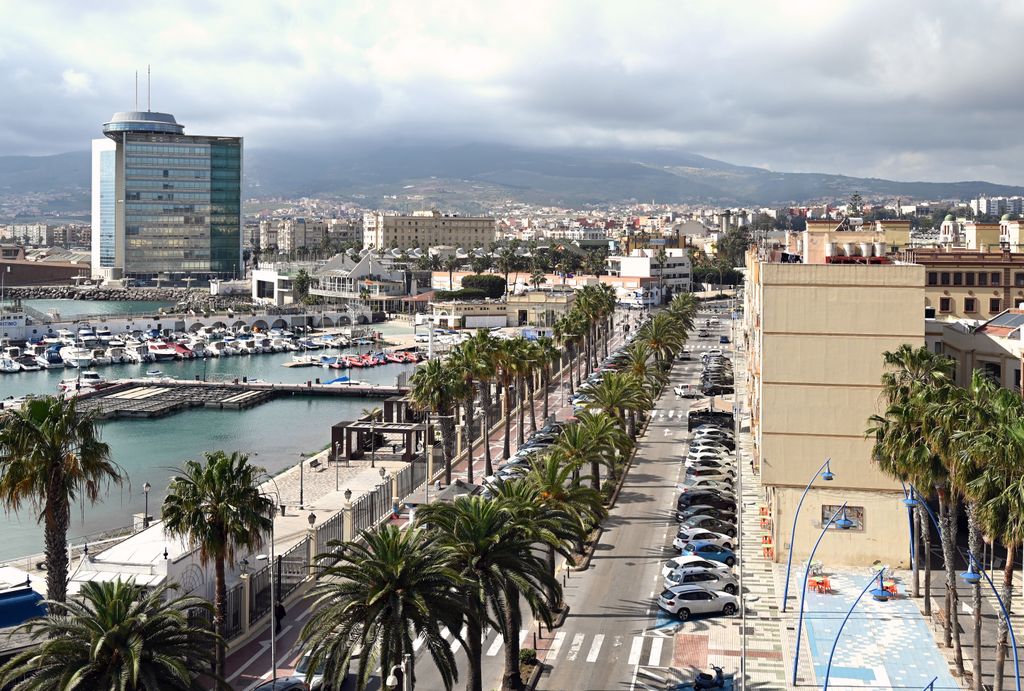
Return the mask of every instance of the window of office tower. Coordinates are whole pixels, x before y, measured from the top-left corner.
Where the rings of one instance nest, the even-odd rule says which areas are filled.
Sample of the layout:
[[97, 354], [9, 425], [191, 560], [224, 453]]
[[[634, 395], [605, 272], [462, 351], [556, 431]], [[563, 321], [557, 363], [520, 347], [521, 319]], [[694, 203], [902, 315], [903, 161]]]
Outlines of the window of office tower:
[[209, 270], [210, 240], [208, 221], [211, 212], [210, 191], [210, 147], [203, 142], [188, 138], [173, 138], [144, 134], [126, 135], [125, 148], [125, 270], [131, 273], [196, 272]]
[[222, 274], [238, 274], [240, 270], [241, 224], [240, 186], [241, 174], [241, 141], [236, 139], [215, 139], [210, 143], [210, 162], [211, 180], [209, 225], [210, 235], [210, 270]]

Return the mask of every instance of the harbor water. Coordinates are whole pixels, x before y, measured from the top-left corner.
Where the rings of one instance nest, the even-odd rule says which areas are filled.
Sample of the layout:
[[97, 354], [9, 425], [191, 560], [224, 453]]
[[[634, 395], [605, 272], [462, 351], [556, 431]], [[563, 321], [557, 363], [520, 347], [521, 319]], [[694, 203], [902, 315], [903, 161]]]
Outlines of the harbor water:
[[[294, 396], [278, 398], [244, 411], [195, 409], [157, 419], [110, 420], [100, 424], [101, 439], [110, 445], [113, 460], [124, 470], [125, 485], [111, 488], [100, 503], [74, 507], [70, 536], [77, 545], [82, 537], [130, 524], [132, 515], [144, 511], [143, 483], [150, 482], [149, 513], [156, 516], [169, 480], [186, 459], [200, 459], [209, 450], [241, 451], [250, 455], [252, 461], [272, 474], [297, 463], [301, 454], [315, 453], [329, 446], [331, 424], [357, 417], [365, 409], [382, 405], [375, 399]], [[389, 364], [371, 368], [342, 370], [313, 367], [283, 367], [295, 353], [280, 353], [151, 363], [115, 365], [95, 368], [106, 379], [146, 376], [147, 369], [160, 369], [163, 375], [183, 379], [229, 380], [244, 377], [278, 383], [300, 383], [318, 378], [323, 382], [341, 376], [371, 383], [394, 384], [400, 373], [411, 377], [415, 364]], [[0, 561], [43, 551], [42, 531], [35, 521], [36, 512], [30, 509], [0, 517], [4, 538], [0, 546]], [[67, 368], [0, 375], [0, 398], [28, 394], [55, 394], [59, 380], [76, 377], [76, 369]], [[127, 309], [124, 303], [92, 303], [68, 301], [35, 301], [75, 303], [57, 310], [84, 314], [87, 308], [102, 305], [116, 309], [105, 314], [144, 311], [147, 307]], [[386, 334], [412, 331], [403, 324], [388, 324], [379, 329]], [[341, 350], [312, 351], [326, 355], [368, 351], [371, 346]]]

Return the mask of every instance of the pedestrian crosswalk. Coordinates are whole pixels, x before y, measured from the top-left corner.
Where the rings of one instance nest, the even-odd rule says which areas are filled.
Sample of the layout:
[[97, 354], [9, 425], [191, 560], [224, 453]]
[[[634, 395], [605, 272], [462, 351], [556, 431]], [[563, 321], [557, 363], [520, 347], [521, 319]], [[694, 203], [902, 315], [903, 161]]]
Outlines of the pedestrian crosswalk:
[[[626, 636], [562, 631], [551, 632], [543, 631], [541, 636], [534, 638], [536, 631], [524, 629], [519, 632], [518, 641], [520, 647], [537, 645], [538, 656], [548, 665], [556, 662], [591, 664], [601, 661], [605, 663], [609, 661], [623, 663], [631, 666], [670, 667], [673, 646], [671, 634], [663, 632], [650, 632], [645, 635]], [[485, 633], [482, 650], [485, 657], [496, 657], [502, 653], [505, 642], [504, 637], [491, 629]], [[445, 627], [441, 632], [455, 654], [462, 649], [462, 644]], [[418, 652], [425, 641], [419, 637], [414, 643], [414, 651]], [[461, 630], [461, 637], [465, 639], [466, 627]]]

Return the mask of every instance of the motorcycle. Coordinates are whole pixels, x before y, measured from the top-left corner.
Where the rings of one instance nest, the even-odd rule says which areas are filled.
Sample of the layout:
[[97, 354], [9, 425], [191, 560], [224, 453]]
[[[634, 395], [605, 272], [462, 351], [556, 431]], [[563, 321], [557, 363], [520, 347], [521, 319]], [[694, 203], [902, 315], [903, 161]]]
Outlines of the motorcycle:
[[[732, 675], [725, 676], [721, 667], [711, 665], [714, 671], [714, 675], [702, 672], [699, 672], [695, 678], [693, 687], [695, 691], [702, 691], [710, 689], [721, 689], [732, 688]], [[728, 681], [728, 686], [725, 685]]]

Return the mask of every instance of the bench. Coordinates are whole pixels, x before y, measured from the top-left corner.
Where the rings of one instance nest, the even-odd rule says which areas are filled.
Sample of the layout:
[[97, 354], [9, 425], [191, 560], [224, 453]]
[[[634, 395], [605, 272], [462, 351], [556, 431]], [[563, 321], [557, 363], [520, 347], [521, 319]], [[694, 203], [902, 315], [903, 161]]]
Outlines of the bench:
[[319, 460], [314, 458], [309, 463], [311, 470], [317, 471], [323, 467]]

